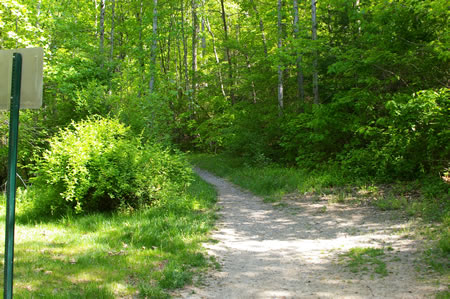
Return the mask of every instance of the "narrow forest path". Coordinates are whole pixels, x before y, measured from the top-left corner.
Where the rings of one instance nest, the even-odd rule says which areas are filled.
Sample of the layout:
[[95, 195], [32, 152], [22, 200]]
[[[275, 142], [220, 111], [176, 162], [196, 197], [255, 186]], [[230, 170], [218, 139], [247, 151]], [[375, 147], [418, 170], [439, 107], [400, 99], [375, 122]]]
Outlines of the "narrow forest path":
[[[420, 253], [420, 242], [408, 237], [406, 221], [391, 212], [381, 212], [368, 207], [358, 207], [322, 202], [304, 197], [277, 208], [270, 204], [265, 203], [259, 198], [205, 171], [197, 169], [197, 173], [205, 180], [217, 188], [219, 197], [220, 215], [217, 229], [211, 237], [219, 242], [212, 244], [205, 244], [210, 255], [214, 255], [222, 266], [220, 270], [210, 272], [199, 287], [191, 286], [178, 293], [177, 297], [188, 298], [222, 298], [226, 299], [239, 298], [429, 298], [436, 292], [436, 285], [432, 285], [431, 281], [419, 278], [424, 274], [415, 269]], [[385, 253], [378, 258], [386, 264], [387, 276], [383, 276], [373, 271], [359, 271], [355, 273], [348, 271], [345, 258], [342, 254], [356, 247], [383, 248]]]

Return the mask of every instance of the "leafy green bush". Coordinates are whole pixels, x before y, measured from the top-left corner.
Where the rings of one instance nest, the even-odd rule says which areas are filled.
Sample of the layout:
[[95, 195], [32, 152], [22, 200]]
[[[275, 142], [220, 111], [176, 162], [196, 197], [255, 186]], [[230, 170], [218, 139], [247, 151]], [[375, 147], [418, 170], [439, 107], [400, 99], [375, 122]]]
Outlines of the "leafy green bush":
[[442, 170], [446, 167], [450, 156], [450, 134], [448, 122], [450, 103], [448, 89], [443, 89], [439, 91], [427, 90], [416, 93], [405, 103], [394, 101], [390, 101], [385, 105], [390, 114], [389, 118], [379, 120], [384, 128], [382, 133], [385, 138], [383, 144], [376, 155], [384, 172], [392, 173], [394, 176], [411, 178], [423, 173], [436, 172]]
[[388, 180], [393, 178], [406, 179], [413, 179], [428, 174], [436, 174], [445, 170], [449, 163], [450, 151], [449, 143], [450, 139], [450, 133], [448, 125], [448, 115], [450, 104], [447, 88], [436, 91], [432, 90], [419, 91], [411, 96], [400, 94], [393, 96], [385, 105], [385, 114], [365, 125], [358, 126], [350, 143], [336, 156], [336, 160], [344, 171], [360, 177], [376, 177]]
[[147, 204], [159, 199], [163, 193], [180, 191], [188, 185], [191, 180], [192, 171], [180, 154], [171, 154], [170, 151], [154, 144], [143, 144], [139, 137], [134, 136], [129, 129], [117, 120], [95, 117], [74, 124], [63, 130], [51, 139], [49, 149], [36, 160], [34, 185], [39, 191], [38, 205], [39, 209], [50, 209], [55, 213], [61, 213], [68, 209], [74, 210], [78, 213], [84, 212], [113, 210], [119, 207], [135, 207]]

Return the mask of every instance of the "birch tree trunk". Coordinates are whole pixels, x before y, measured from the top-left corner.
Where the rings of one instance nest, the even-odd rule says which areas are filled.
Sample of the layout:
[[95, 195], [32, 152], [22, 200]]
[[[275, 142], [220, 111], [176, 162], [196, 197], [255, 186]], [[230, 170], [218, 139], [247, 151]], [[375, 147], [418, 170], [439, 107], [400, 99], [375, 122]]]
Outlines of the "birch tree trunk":
[[358, 35], [362, 34], [361, 33], [361, 28], [360, 11], [360, 0], [356, 0], [355, 5], [357, 11], [358, 17], [357, 23], [358, 25]]
[[[317, 71], [318, 63], [317, 51], [315, 48], [314, 52], [313, 67], [313, 86], [314, 104], [318, 104], [320, 103], [319, 99], [318, 80], [318, 69]], [[316, 0], [311, 0], [312, 20], [312, 40], [315, 41], [317, 40], [317, 30], [316, 9]]]
[[[302, 57], [298, 50], [296, 50], [297, 60], [296, 62], [297, 66], [297, 75], [298, 95], [303, 103], [304, 97], [304, 80], [302, 66]], [[300, 38], [299, 31], [299, 19], [298, 2], [297, 0], [293, 0], [294, 18], [294, 29], [295, 39], [299, 39]]]
[[[284, 107], [283, 98], [283, 73], [282, 69], [281, 62], [279, 62], [278, 67], [278, 104], [280, 117], [283, 113], [283, 105]], [[282, 0], [278, 0], [278, 50], [281, 51], [282, 47]]]
[[150, 67], [151, 75], [149, 86], [150, 93], [153, 93], [154, 89], [155, 80], [156, 66], [156, 56], [157, 36], [157, 1], [159, 0], [154, 0], [153, 17], [153, 28], [152, 32], [153, 36], [152, 38], [151, 55], [151, 63]]
[[212, 40], [213, 50], [218, 69], [219, 80], [222, 93], [225, 98], [227, 97], [226, 94], [223, 82], [223, 79], [221, 70], [220, 65], [220, 61], [215, 44], [215, 38], [210, 26], [209, 21], [210, 20], [206, 19], [206, 25], [209, 32], [211, 36]]
[[100, 27], [99, 31], [100, 37], [99, 35], [100, 41], [99, 47], [100, 51], [100, 54], [103, 55], [104, 51], [104, 34], [105, 30], [104, 26], [105, 16], [105, 0], [101, 0], [100, 11]]

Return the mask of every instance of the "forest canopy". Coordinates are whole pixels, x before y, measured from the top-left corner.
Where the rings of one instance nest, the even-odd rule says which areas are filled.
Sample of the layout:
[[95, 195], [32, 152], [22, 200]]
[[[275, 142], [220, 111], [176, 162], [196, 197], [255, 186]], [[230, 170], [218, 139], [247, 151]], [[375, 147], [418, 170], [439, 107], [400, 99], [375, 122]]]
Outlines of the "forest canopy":
[[[448, 69], [449, 65], [448, 1], [442, 0], [325, 0], [321, 1], [281, 0], [133, 0], [129, 1], [101, 0], [54, 1], [46, 0], [2, 0], [0, 4], [0, 49], [43, 47], [45, 52], [44, 106], [39, 111], [22, 111], [19, 161], [21, 174], [25, 181], [36, 175], [36, 162], [66, 128], [76, 123], [108, 118], [123, 124], [145, 144], [152, 143], [168, 148], [212, 152], [226, 152], [248, 158], [251, 163], [277, 163], [309, 169], [332, 166], [349, 175], [380, 180], [415, 179], [425, 175], [448, 177], [450, 150]], [[3, 137], [0, 152], [1, 168], [6, 169], [8, 116], [3, 114], [0, 128]]]

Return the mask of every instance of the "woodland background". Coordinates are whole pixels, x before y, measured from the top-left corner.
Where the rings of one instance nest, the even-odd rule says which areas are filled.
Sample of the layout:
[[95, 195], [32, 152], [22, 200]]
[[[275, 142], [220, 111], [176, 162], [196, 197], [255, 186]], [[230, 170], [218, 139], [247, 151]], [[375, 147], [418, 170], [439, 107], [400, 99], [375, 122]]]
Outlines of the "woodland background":
[[[22, 111], [19, 161], [21, 178], [27, 182], [39, 173], [57, 171], [39, 162], [47, 151], [54, 152], [54, 143], [65, 139], [78, 122], [94, 123], [113, 118], [117, 126], [125, 126], [140, 142], [183, 151], [224, 152], [243, 157], [252, 165], [265, 165], [273, 163], [310, 170], [333, 170], [341, 176], [353, 179], [385, 182], [429, 178], [437, 182], [448, 178], [450, 150], [448, 69], [449, 65], [448, 3], [444, 0], [326, 0], [320, 1], [214, 0], [129, 0], [32, 1], [2, 0], [0, 4], [0, 48], [45, 47], [44, 106], [39, 111]], [[1, 114], [2, 141], [0, 151], [1, 181], [6, 180], [8, 114]], [[64, 146], [75, 147], [77, 140]]]

